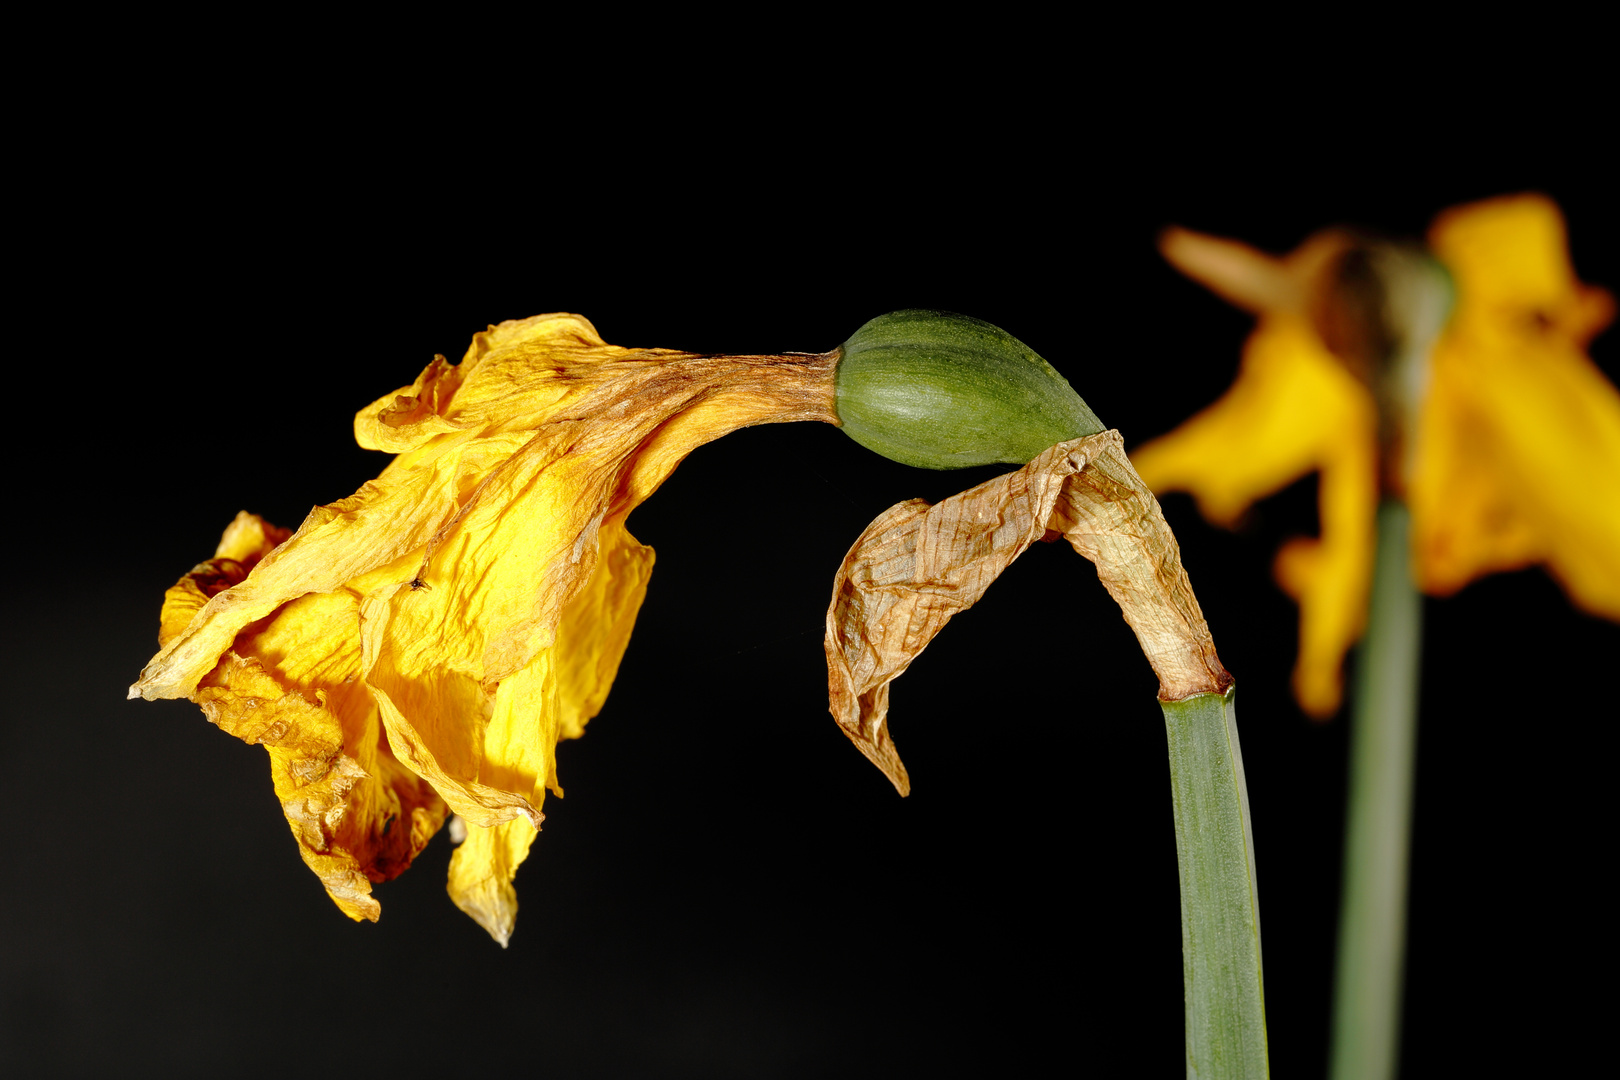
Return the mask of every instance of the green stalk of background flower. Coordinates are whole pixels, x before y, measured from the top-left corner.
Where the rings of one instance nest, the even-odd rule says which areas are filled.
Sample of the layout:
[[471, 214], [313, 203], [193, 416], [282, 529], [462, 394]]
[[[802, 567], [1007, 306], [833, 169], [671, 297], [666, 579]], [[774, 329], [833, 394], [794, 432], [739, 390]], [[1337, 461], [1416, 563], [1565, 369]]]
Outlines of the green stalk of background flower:
[[1353, 702], [1343, 893], [1340, 919], [1330, 1074], [1332, 1080], [1387, 1080], [1396, 1074], [1402, 989], [1422, 605], [1410, 572], [1409, 514], [1403, 503], [1387, 499], [1379, 510], [1377, 554], [1368, 629], [1358, 653]]
[[1411, 573], [1410, 513], [1396, 496], [1415, 437], [1419, 400], [1428, 379], [1429, 353], [1453, 310], [1454, 292], [1449, 272], [1427, 252], [1400, 245], [1375, 243], [1363, 248], [1360, 274], [1341, 269], [1337, 301], [1366, 321], [1366, 340], [1383, 343], [1382, 350], [1364, 357], [1379, 415], [1381, 476], [1386, 494], [1378, 510], [1376, 555], [1367, 630], [1358, 649], [1351, 713], [1349, 787], [1330, 1067], [1330, 1080], [1389, 1080], [1396, 1075], [1402, 990], [1422, 606]]
[[1250, 811], [1235, 716], [1234, 689], [1223, 695], [1208, 693], [1162, 704], [1168, 736], [1181, 899], [1187, 1076], [1201, 1080], [1248, 1080], [1269, 1076], [1258, 902]]

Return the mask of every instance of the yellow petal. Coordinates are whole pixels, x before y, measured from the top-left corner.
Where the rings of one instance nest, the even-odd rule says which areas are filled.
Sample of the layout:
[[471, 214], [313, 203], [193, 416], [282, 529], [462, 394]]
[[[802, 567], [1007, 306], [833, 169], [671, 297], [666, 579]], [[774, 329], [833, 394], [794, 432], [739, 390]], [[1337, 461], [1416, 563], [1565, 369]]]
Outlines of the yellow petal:
[[1566, 229], [1561, 213], [1553, 201], [1536, 193], [1495, 198], [1454, 208], [1438, 215], [1429, 232], [1429, 247], [1453, 275], [1459, 293], [1452, 323], [1466, 326], [1470, 334], [1499, 334], [1512, 338], [1549, 332], [1582, 347], [1615, 317], [1614, 298], [1604, 289], [1581, 284], [1569, 259]]
[[[603, 523], [600, 555], [592, 578], [562, 612], [554, 646], [541, 651], [522, 671], [500, 683], [483, 737], [483, 755], [478, 778], [495, 788], [525, 793], [530, 806], [539, 809], [546, 789], [563, 794], [556, 777], [555, 746], [560, 739], [580, 737], [586, 723], [603, 705], [630, 637], [636, 613], [645, 594], [653, 560], [653, 550], [634, 541], [619, 518]], [[519, 817], [487, 827], [469, 823], [468, 838], [456, 851], [451, 861], [449, 892], [455, 903], [505, 946], [516, 922], [517, 900], [511, 881], [538, 833], [530, 817]]]
[[435, 356], [434, 360], [418, 377], [413, 384], [381, 399], [356, 414], [354, 425], [356, 442], [364, 448], [400, 453], [416, 449], [436, 435], [463, 430], [465, 426], [447, 419], [443, 414], [471, 369], [465, 362], [461, 365], [450, 365], [443, 356]]
[[1327, 350], [1304, 315], [1284, 312], [1265, 315], [1248, 341], [1237, 381], [1221, 399], [1169, 434], [1140, 447], [1130, 455], [1140, 475], [1155, 492], [1186, 491], [1193, 494], [1206, 518], [1229, 527], [1255, 502], [1313, 471], [1319, 472], [1320, 539], [1295, 541], [1280, 553], [1276, 566], [1277, 581], [1301, 605], [1300, 652], [1293, 676], [1296, 697], [1309, 715], [1330, 716], [1342, 697], [1342, 658], [1363, 632], [1372, 564], [1377, 499], [1376, 414], [1370, 394]]
[[395, 762], [384, 741], [372, 704], [358, 678], [358, 614], [354, 597], [344, 593], [301, 597], [245, 631], [193, 696], [213, 722], [244, 741], [265, 745], [270, 754], [274, 789], [305, 860], [342, 910], [354, 918], [377, 919], [379, 908], [370, 893], [370, 882], [391, 879], [406, 868], [444, 821], [445, 806], [430, 786]]
[[526, 818], [517, 818], [491, 827], [469, 825], [466, 840], [453, 852], [449, 872], [448, 892], [459, 908], [480, 924], [503, 948], [507, 946], [515, 925], [517, 898], [511, 883], [519, 866], [526, 858], [537, 832]]
[[[212, 559], [195, 567], [166, 592], [160, 619], [159, 642], [161, 646], [178, 637], [213, 596], [241, 582], [262, 557], [290, 536], [289, 531], [272, 525], [256, 515], [241, 512], [226, 529]], [[139, 696], [132, 690], [130, 697]]]
[[1606, 323], [1614, 308], [1606, 293], [1579, 284], [1569, 263], [1562, 223], [1555, 206], [1540, 196], [1518, 196], [1453, 209], [1437, 219], [1430, 240], [1456, 278], [1458, 297], [1453, 321], [1433, 353], [1432, 380], [1423, 411], [1410, 493], [1414, 519], [1414, 554], [1420, 586], [1442, 596], [1485, 574], [1544, 562], [1578, 606], [1620, 620], [1620, 394], [1581, 350], [1586, 339]]
[[[596, 715], [605, 701], [630, 638], [636, 615], [646, 593], [654, 560], [653, 549], [638, 543], [625, 527], [622, 515], [605, 520], [600, 535], [601, 548], [597, 567], [589, 582], [562, 612], [554, 651], [557, 686], [558, 727], [563, 739], [582, 736], [585, 722]], [[547, 783], [560, 796], [562, 791], [552, 778]]]
[[[442, 823], [445, 808], [431, 788], [395, 761], [385, 745], [368, 696], [358, 681], [358, 620], [354, 596], [343, 594], [303, 597], [243, 631], [192, 695], [212, 722], [246, 742], [264, 745], [270, 754], [273, 785], [303, 857], [342, 910], [355, 919], [377, 919], [379, 908], [369, 891], [372, 882], [389, 879], [405, 869]], [[252, 567], [290, 533], [244, 512], [226, 529], [213, 560], [201, 564], [167, 592], [159, 642], [175, 638], [213, 596], [241, 582]]]

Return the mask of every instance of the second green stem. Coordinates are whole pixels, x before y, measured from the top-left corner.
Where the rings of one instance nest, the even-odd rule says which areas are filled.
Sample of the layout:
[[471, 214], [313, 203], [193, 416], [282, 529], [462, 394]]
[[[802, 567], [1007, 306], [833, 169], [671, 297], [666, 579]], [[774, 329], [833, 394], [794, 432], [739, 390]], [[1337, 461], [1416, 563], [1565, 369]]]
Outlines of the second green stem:
[[1403, 503], [1387, 499], [1379, 509], [1377, 552], [1368, 630], [1359, 650], [1351, 720], [1349, 789], [1330, 1071], [1331, 1080], [1389, 1080], [1396, 1075], [1402, 993], [1422, 609], [1410, 572], [1410, 515]]

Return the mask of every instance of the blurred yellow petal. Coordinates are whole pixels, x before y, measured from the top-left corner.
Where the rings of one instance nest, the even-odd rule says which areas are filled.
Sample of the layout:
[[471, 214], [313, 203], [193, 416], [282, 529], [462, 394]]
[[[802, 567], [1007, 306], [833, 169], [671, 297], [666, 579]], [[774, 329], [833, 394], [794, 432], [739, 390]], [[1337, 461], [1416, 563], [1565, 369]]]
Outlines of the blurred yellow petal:
[[[555, 744], [578, 735], [606, 698], [645, 591], [653, 555], [625, 529], [625, 519], [693, 448], [744, 425], [806, 419], [834, 422], [832, 356], [719, 357], [608, 346], [579, 315], [551, 315], [502, 324], [478, 336], [457, 367], [437, 358], [412, 385], [377, 400], [355, 418], [357, 439], [400, 456], [354, 496], [314, 510], [291, 538], [258, 544], [251, 564], [205, 564], [177, 589], [163, 620], [164, 639], [130, 696], [194, 698], [234, 734], [271, 746], [277, 788], [310, 862], [344, 910], [376, 918], [366, 882], [397, 874], [439, 827], [448, 806], [468, 822], [469, 838], [454, 856], [450, 889], [456, 901], [504, 944], [517, 909], [510, 882], [539, 826], [545, 788], [556, 790]], [[276, 720], [258, 724], [269, 702]]]
[[1240, 308], [1255, 313], [1308, 313], [1315, 298], [1315, 285], [1322, 272], [1351, 245], [1351, 237], [1337, 230], [1324, 230], [1309, 237], [1298, 249], [1283, 258], [1274, 257], [1244, 243], [1172, 226], [1163, 232], [1159, 240], [1160, 253], [1178, 270]]
[[1458, 293], [1457, 315], [1432, 356], [1432, 384], [1423, 412], [1410, 494], [1414, 517], [1414, 553], [1419, 584], [1428, 592], [1446, 596], [1481, 575], [1544, 562], [1578, 607], [1620, 620], [1620, 394], [1582, 351], [1585, 342], [1611, 319], [1615, 305], [1606, 292], [1579, 283], [1569, 262], [1562, 222], [1555, 206], [1541, 196], [1519, 196], [1452, 210], [1441, 216], [1430, 233], [1431, 246], [1452, 270]]
[[1459, 294], [1452, 325], [1471, 337], [1497, 335], [1516, 343], [1548, 331], [1581, 348], [1612, 321], [1615, 311], [1614, 299], [1606, 290], [1580, 283], [1570, 260], [1564, 219], [1556, 204], [1544, 196], [1531, 194], [1490, 199], [1448, 210], [1437, 216], [1428, 234], [1429, 247], [1452, 274]]
[[1376, 418], [1370, 393], [1328, 352], [1303, 314], [1282, 312], [1265, 315], [1246, 345], [1238, 379], [1222, 398], [1171, 433], [1137, 448], [1130, 457], [1145, 482], [1156, 492], [1187, 491], [1194, 496], [1207, 519], [1230, 528], [1253, 503], [1313, 472], [1319, 472], [1320, 539], [1293, 541], [1280, 552], [1275, 568], [1278, 583], [1301, 605], [1300, 650], [1294, 673], [1295, 696], [1311, 716], [1331, 715], [1341, 701], [1343, 656], [1363, 632], [1371, 577], [1377, 497]]

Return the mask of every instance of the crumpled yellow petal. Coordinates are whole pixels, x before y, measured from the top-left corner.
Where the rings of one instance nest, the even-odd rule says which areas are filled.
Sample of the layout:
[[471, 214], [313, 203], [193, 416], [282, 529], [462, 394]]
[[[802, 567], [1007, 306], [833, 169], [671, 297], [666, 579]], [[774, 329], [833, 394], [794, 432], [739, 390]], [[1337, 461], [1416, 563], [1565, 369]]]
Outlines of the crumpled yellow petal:
[[[556, 776], [555, 745], [560, 739], [579, 737], [606, 699], [645, 593], [653, 562], [653, 550], [636, 542], [624, 527], [622, 517], [603, 523], [599, 561], [588, 583], [561, 614], [554, 647], [542, 651], [524, 669], [501, 683], [484, 737], [486, 757], [484, 779], [495, 787], [526, 793], [532, 806], [539, 808], [546, 788], [562, 795]], [[468, 838], [452, 856], [448, 890], [455, 903], [505, 946], [515, 922], [517, 902], [511, 882], [537, 832], [531, 818], [521, 817], [487, 827], [469, 823]]]
[[[313, 510], [295, 535], [258, 553], [249, 573], [189, 587], [164, 623], [166, 637], [130, 696], [196, 698], [250, 740], [277, 746], [297, 735], [287, 789], [315, 855], [350, 822], [382, 825], [362, 869], [372, 881], [420, 849], [451, 808], [468, 821], [470, 838], [453, 857], [450, 890], [456, 901], [504, 943], [517, 907], [509, 884], [540, 823], [545, 788], [556, 790], [555, 743], [578, 735], [606, 698], [646, 587], [653, 555], [625, 529], [624, 519], [697, 446], [744, 425], [805, 419], [833, 422], [833, 356], [718, 357], [608, 346], [580, 316], [562, 314], [505, 323], [477, 336], [460, 366], [436, 358], [415, 382], [361, 410], [354, 425], [361, 444], [399, 454], [380, 476], [347, 499]], [[317, 868], [344, 910], [375, 918], [375, 906], [358, 883]], [[249, 722], [272, 697], [288, 727], [273, 739]], [[306, 761], [313, 755], [331, 766], [317, 778]], [[304, 790], [317, 781], [328, 784], [319, 799]], [[390, 804], [366, 784], [396, 792]]]
[[1584, 353], [1583, 346], [1613, 317], [1614, 302], [1607, 292], [1580, 284], [1569, 261], [1562, 218], [1552, 201], [1534, 195], [1488, 200], [1441, 214], [1430, 233], [1431, 247], [1453, 273], [1458, 296], [1454, 318], [1432, 355], [1431, 385], [1424, 405], [1409, 492], [1413, 512], [1415, 570], [1421, 588], [1445, 596], [1481, 575], [1543, 563], [1579, 607], [1620, 620], [1620, 394]]
[[[390, 879], [404, 870], [442, 824], [446, 808], [432, 788], [397, 762], [387, 748], [370, 701], [358, 681], [358, 620], [354, 595], [341, 593], [300, 597], [270, 618], [245, 629], [192, 695], [212, 722], [247, 742], [264, 745], [270, 754], [274, 787], [305, 862], [315, 872], [338, 907], [354, 919], [377, 919], [380, 908], [370, 894], [372, 882]], [[243, 580], [260, 559], [289, 534], [246, 512], [229, 525], [213, 559], [197, 567], [168, 591], [161, 621], [160, 643], [180, 634], [211, 597]]]
[[1342, 698], [1342, 659], [1364, 629], [1373, 558], [1377, 499], [1376, 416], [1371, 394], [1327, 350], [1304, 314], [1283, 311], [1265, 314], [1246, 345], [1238, 379], [1223, 397], [1169, 434], [1138, 447], [1130, 457], [1143, 479], [1154, 492], [1187, 491], [1194, 495], [1203, 514], [1217, 524], [1233, 526], [1251, 504], [1314, 471], [1319, 471], [1320, 538], [1293, 540], [1281, 550], [1274, 567], [1278, 582], [1300, 605], [1300, 649], [1293, 676], [1294, 695], [1309, 715], [1330, 716]]

